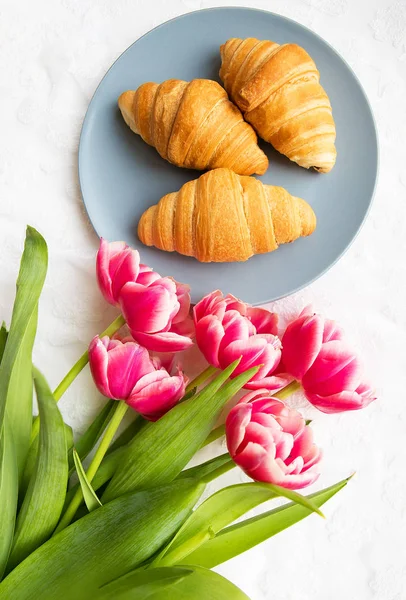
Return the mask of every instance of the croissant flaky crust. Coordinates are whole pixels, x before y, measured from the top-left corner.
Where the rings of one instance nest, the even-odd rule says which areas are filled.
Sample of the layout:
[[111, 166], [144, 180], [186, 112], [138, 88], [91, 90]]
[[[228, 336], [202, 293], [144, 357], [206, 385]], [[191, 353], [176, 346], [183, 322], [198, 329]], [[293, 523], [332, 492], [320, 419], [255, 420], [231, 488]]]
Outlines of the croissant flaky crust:
[[220, 47], [222, 61], [220, 76], [230, 97], [244, 113], [244, 118], [253, 125], [259, 136], [270, 143], [280, 152], [304, 168], [312, 167], [325, 174], [333, 168], [336, 158], [335, 140], [336, 134], [330, 101], [325, 91], [319, 82], [320, 75], [314, 62], [306, 51], [296, 44], [286, 44], [282, 45], [269, 41], [260, 41], [254, 38], [241, 39], [233, 38]]
[[140, 135], [145, 142], [154, 147], [163, 158], [180, 167], [202, 170], [227, 167], [242, 175], [264, 174], [268, 166], [268, 159], [257, 144], [257, 137], [252, 127], [245, 122], [239, 109], [229, 100], [226, 92], [217, 82], [204, 79], [196, 79], [190, 82], [171, 79], [160, 84], [152, 83], [144, 83], [135, 91], [126, 91], [119, 97], [118, 104], [125, 121], [134, 132]]
[[203, 262], [223, 262], [244, 261], [254, 255], [273, 251], [281, 244], [293, 241], [300, 237], [309, 235], [314, 231], [316, 224], [316, 217], [311, 207], [301, 198], [293, 197], [284, 188], [267, 185], [252, 177], [238, 175], [228, 169], [221, 168], [207, 172], [198, 179], [184, 184], [180, 190], [166, 195], [156, 205], [152, 206], [142, 215], [138, 227], [139, 238], [144, 244], [168, 251], [175, 251], [188, 256], [192, 256]]

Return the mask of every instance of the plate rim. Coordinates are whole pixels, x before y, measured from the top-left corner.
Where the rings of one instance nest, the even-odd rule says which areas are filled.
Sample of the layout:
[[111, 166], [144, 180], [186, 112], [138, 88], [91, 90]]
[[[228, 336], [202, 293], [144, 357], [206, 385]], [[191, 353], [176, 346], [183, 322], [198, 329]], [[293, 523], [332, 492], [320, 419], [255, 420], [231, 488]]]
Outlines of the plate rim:
[[194, 10], [173, 17], [159, 24], [145, 32], [133, 42], [114, 60], [97, 85], [88, 104], [82, 123], [78, 145], [78, 180], [83, 204], [89, 221], [97, 237], [101, 237], [97, 231], [89, 214], [83, 189], [84, 185], [82, 179], [83, 146], [82, 141], [89, 126], [90, 114], [93, 102], [103, 82], [118, 61], [135, 45], [146, 36], [173, 21], [181, 20], [195, 13], [225, 11], [250, 11], [269, 15], [298, 26], [326, 45], [345, 65], [357, 84], [365, 101], [370, 114], [373, 127], [376, 155], [376, 166], [372, 191], [366, 211], [359, 225], [352, 238], [334, 260], [317, 274], [305, 283], [299, 284], [287, 294], [282, 294], [270, 299], [253, 302], [251, 306], [259, 306], [280, 300], [291, 296], [311, 285], [334, 267], [353, 245], [365, 223], [370, 213], [375, 198], [380, 168], [380, 143], [377, 125], [372, 107], [367, 94], [359, 78], [353, 69], [343, 56], [327, 41], [320, 35], [309, 27], [289, 17], [261, 8], [238, 6], [221, 6]]

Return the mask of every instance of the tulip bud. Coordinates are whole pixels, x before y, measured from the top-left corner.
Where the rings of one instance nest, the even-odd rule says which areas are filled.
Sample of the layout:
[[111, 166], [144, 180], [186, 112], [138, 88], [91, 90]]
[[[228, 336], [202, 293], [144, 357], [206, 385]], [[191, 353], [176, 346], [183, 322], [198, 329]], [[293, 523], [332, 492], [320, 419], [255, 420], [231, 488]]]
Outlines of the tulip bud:
[[174, 376], [170, 376], [165, 369], [155, 364], [149, 355], [147, 350], [133, 341], [123, 342], [105, 337], [100, 339], [97, 335], [92, 341], [89, 347], [89, 362], [93, 378], [99, 391], [107, 397], [118, 400], [123, 400], [148, 420], [155, 420], [161, 417], [181, 399], [185, 391], [185, 379], [180, 371]]
[[246, 395], [240, 401], [230, 412], [226, 420], [226, 439], [229, 452], [235, 463], [241, 467], [248, 476], [257, 481], [275, 484], [290, 489], [300, 489], [313, 483], [319, 476], [319, 463], [321, 459], [321, 451], [313, 442], [313, 432], [299, 412], [286, 406], [283, 402], [269, 396], [268, 390], [260, 390]]
[[281, 356], [281, 343], [276, 334], [277, 326], [277, 315], [264, 309], [253, 308], [238, 300], [230, 295], [223, 297], [220, 291], [215, 291], [203, 298], [194, 308], [194, 317], [196, 332], [196, 341], [205, 358], [211, 365], [223, 369], [241, 357], [241, 361], [234, 372], [233, 377], [253, 366], [261, 366], [256, 375], [244, 386], [250, 388], [265, 387], [270, 390], [276, 390], [285, 386], [291, 379], [281, 374], [276, 376], [277, 369]]
[[117, 305], [122, 287], [129, 281], [136, 281], [139, 277], [145, 286], [145, 281], [151, 282], [155, 278], [159, 278], [159, 275], [153, 272], [149, 267], [140, 264], [139, 252], [131, 248], [123, 242], [117, 242], [109, 243], [101, 237], [100, 245], [96, 260], [96, 271], [99, 287], [103, 295], [107, 302], [113, 305]]

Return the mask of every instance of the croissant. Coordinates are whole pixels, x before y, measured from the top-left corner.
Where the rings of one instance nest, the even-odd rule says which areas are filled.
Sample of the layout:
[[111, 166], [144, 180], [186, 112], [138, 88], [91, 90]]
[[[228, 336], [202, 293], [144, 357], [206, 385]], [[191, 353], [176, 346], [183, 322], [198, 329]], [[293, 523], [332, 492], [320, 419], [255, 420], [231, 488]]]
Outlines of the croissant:
[[239, 109], [229, 100], [226, 92], [217, 82], [204, 79], [196, 79], [190, 82], [171, 79], [160, 84], [152, 83], [144, 83], [135, 91], [126, 91], [119, 97], [118, 104], [125, 121], [132, 131], [140, 135], [145, 142], [154, 147], [163, 158], [180, 167], [202, 170], [227, 167], [242, 175], [264, 174], [268, 166], [268, 159], [257, 144], [257, 137], [252, 127], [245, 122]]
[[270, 252], [278, 248], [279, 244], [290, 242], [300, 237], [309, 235], [315, 230], [316, 218], [312, 209], [304, 200], [290, 195], [285, 189], [264, 184], [259, 180], [252, 177], [238, 175], [228, 169], [221, 168], [205, 173], [199, 178], [183, 185], [179, 192], [174, 192], [166, 195], [155, 205], [146, 210], [139, 221], [138, 236], [144, 244], [168, 251], [175, 251], [188, 256], [193, 256], [202, 262], [223, 262], [244, 261], [256, 254]]
[[220, 76], [230, 97], [244, 113], [244, 117], [254, 128], [260, 137], [269, 142], [280, 152], [304, 168], [312, 167], [323, 173], [327, 173], [333, 168], [336, 158], [335, 140], [336, 132], [329, 98], [319, 82], [320, 75], [314, 62], [305, 50], [296, 44], [286, 44], [282, 45], [269, 41], [260, 41], [254, 38], [241, 39], [233, 38], [220, 47], [222, 61]]

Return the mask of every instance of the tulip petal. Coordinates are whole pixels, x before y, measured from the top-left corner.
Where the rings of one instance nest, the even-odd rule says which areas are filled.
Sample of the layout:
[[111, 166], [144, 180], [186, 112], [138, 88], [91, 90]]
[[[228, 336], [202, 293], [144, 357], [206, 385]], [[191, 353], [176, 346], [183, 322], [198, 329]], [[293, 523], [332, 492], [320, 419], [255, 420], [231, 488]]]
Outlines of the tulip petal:
[[161, 278], [161, 276], [157, 273], [151, 270], [143, 270], [141, 273], [141, 265], [140, 267], [140, 272], [137, 278], [137, 283], [146, 287], [150, 286], [153, 283]]
[[196, 304], [193, 310], [195, 323], [199, 321], [204, 317], [210, 315], [214, 315], [218, 317], [220, 321], [223, 319], [226, 309], [226, 304], [223, 298], [223, 296], [220, 290], [216, 290], [207, 295], [201, 300]]
[[180, 306], [177, 314], [173, 319], [173, 324], [179, 323], [185, 320], [189, 317], [190, 305], [190, 286], [175, 281], [176, 289], [176, 295]]
[[376, 399], [374, 396], [368, 396], [366, 397], [359, 394], [357, 392], [345, 391], [327, 396], [323, 396], [305, 391], [306, 398], [317, 408], [324, 413], [331, 414], [361, 409], [367, 406]]
[[243, 316], [246, 316], [247, 312], [248, 305], [231, 294], [227, 294], [224, 299], [227, 307], [227, 311], [230, 310], [234, 310], [238, 312]]
[[162, 370], [151, 373], [140, 379], [136, 386], [127, 400], [127, 404], [143, 415], [146, 419], [154, 421], [161, 417], [169, 410], [183, 397], [185, 390], [185, 380], [181, 374], [170, 377], [166, 371]]
[[197, 322], [195, 330], [196, 330], [196, 342], [200, 350], [206, 359], [208, 363], [216, 367], [220, 366], [219, 363], [219, 349], [221, 341], [224, 335], [224, 329], [220, 321], [217, 317], [211, 315], [207, 315]]
[[241, 361], [233, 373], [233, 377], [245, 371], [251, 367], [261, 364], [262, 353], [268, 342], [260, 336], [253, 336], [246, 340], [236, 340], [230, 343], [219, 355], [219, 360], [221, 368], [225, 368], [235, 360], [241, 357]]
[[314, 362], [320, 351], [322, 345], [323, 331], [323, 319], [317, 315], [306, 316], [305, 314], [289, 324], [282, 338], [282, 347], [283, 345], [282, 358], [286, 370], [295, 378], [300, 380], [305, 374]]
[[251, 307], [247, 307], [247, 316], [255, 328], [257, 333], [262, 333], [271, 334], [276, 336], [278, 332], [278, 315], [265, 309], [261, 308]]
[[168, 352], [173, 353], [185, 350], [193, 345], [193, 341], [188, 337], [183, 336], [173, 332], [163, 332], [152, 334], [141, 332], [132, 331], [133, 338], [140, 344], [151, 351], [158, 352]]
[[[128, 247], [123, 253], [117, 264], [113, 266], [114, 258], [110, 263], [110, 273], [112, 284], [112, 294], [117, 304], [121, 290], [126, 283], [131, 281], [136, 282], [138, 277], [140, 258], [137, 250], [134, 250]], [[113, 268], [115, 271], [113, 274]]]
[[362, 372], [360, 362], [351, 350], [349, 350], [343, 342], [338, 340], [334, 340], [323, 344], [319, 354], [313, 365], [302, 379], [303, 388], [307, 391], [325, 396], [335, 394], [345, 390], [351, 391], [356, 389], [360, 383]]
[[261, 446], [252, 442], [248, 442], [243, 451], [239, 452], [233, 459], [246, 473], [248, 475], [254, 479], [258, 479], [251, 474], [256, 473], [263, 461], [268, 459], [268, 455], [274, 454], [275, 450], [275, 446], [271, 449], [266, 450]]
[[227, 311], [223, 319], [222, 324], [224, 330], [224, 334], [219, 347], [219, 353], [231, 343], [236, 340], [243, 341], [248, 340], [250, 333], [249, 322], [246, 318], [241, 316], [240, 313], [234, 310]]
[[108, 358], [107, 350], [104, 342], [97, 336], [95, 336], [89, 346], [89, 363], [93, 379], [100, 393], [107, 397], [111, 397], [107, 376]]
[[323, 337], [323, 343], [330, 341], [343, 339], [344, 333], [342, 329], [335, 321], [329, 320], [325, 320], [324, 326]]
[[108, 352], [108, 360], [107, 375], [111, 397], [117, 399], [123, 400], [127, 398], [137, 381], [142, 377], [148, 373], [154, 372], [154, 367], [149, 357], [148, 351], [137, 344], [129, 342], [115, 347]]
[[120, 305], [124, 316], [131, 330], [140, 331], [147, 333], [151, 333], [162, 331], [170, 322], [171, 316], [175, 310], [179, 308], [179, 304], [175, 294], [171, 294], [167, 288], [166, 283], [162, 278], [153, 283], [147, 288], [137, 283], [129, 282], [122, 288], [120, 296]]
[[250, 392], [244, 395], [239, 401], [239, 403], [244, 403], [253, 402], [254, 400], [265, 399], [269, 398], [269, 394], [268, 390], [264, 389], [260, 389], [252, 392]]
[[244, 403], [242, 404], [237, 404], [230, 412], [227, 417], [225, 425], [227, 446], [231, 456], [234, 457], [243, 441], [244, 441], [246, 428], [250, 422], [252, 410], [252, 406], [248, 403]]
[[287, 374], [282, 374], [275, 376], [264, 377], [261, 379], [252, 379], [244, 386], [246, 389], [255, 390], [265, 388], [271, 393], [275, 393], [285, 387], [293, 381], [293, 377]]
[[271, 428], [267, 428], [255, 421], [251, 420], [249, 424], [247, 425], [245, 435], [245, 439], [249, 441], [262, 446], [266, 451], [270, 447], [275, 447], [273, 432]]

